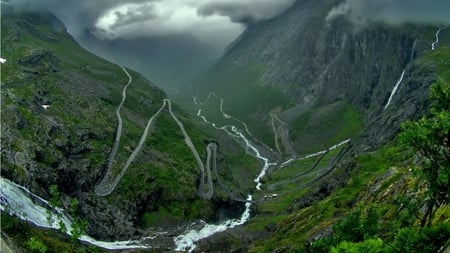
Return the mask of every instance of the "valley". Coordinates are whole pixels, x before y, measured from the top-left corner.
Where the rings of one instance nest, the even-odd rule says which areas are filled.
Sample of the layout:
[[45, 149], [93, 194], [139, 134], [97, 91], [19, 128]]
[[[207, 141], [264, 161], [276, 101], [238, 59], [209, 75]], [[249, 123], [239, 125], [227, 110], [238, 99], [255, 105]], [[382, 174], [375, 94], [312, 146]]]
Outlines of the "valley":
[[[450, 28], [444, 23], [405, 23], [393, 25], [386, 21], [358, 24], [349, 16], [333, 14], [343, 1], [307, 1], [293, 1], [291, 7], [271, 18], [251, 21], [220, 58], [213, 56], [207, 47], [190, 35], [102, 40], [88, 30], [74, 37], [62, 21], [49, 11], [17, 11], [2, 2], [1, 39], [1, 164], [0, 199], [2, 240], [14, 251], [28, 252], [373, 252], [447, 252], [450, 246], [449, 169]], [[185, 38], [187, 47], [180, 46]]]

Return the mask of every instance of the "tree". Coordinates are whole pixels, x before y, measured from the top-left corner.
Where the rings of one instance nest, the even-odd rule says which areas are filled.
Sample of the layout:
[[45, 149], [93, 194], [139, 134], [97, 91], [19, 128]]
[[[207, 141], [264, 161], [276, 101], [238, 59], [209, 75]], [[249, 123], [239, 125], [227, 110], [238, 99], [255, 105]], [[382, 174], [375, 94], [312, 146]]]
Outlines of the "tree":
[[418, 121], [414, 122], [406, 122], [402, 127], [402, 131], [399, 137], [400, 142], [411, 147], [422, 155], [421, 167], [418, 174], [421, 179], [425, 180], [427, 187], [426, 196], [427, 194], [426, 211], [421, 221], [421, 226], [430, 225], [436, 211], [442, 205], [448, 204], [450, 193], [450, 97], [450, 84], [443, 79], [439, 79], [436, 83], [432, 85], [430, 92], [430, 96], [432, 103], [429, 117], [424, 117]]
[[382, 253], [387, 252], [384, 245], [382, 240], [378, 238], [374, 239], [368, 239], [361, 242], [353, 242], [343, 241], [339, 243], [336, 247], [332, 247], [330, 251], [332, 253], [358, 253], [362, 252], [371, 253]]
[[27, 244], [26, 244], [28, 247], [32, 252], [45, 253], [47, 252], [48, 248], [43, 242], [39, 240], [34, 237], [31, 237], [27, 242]]

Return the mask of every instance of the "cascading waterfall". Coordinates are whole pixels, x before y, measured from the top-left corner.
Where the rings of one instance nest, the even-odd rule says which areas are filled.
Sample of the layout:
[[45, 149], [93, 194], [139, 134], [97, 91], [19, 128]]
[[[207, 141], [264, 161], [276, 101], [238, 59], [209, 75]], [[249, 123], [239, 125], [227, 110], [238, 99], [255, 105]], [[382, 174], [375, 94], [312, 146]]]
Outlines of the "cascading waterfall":
[[435, 34], [435, 40], [433, 43], [432, 42], [431, 49], [434, 50], [436, 49], [438, 44], [439, 44], [439, 40], [440, 32], [448, 27], [449, 26], [443, 26], [445, 27], [440, 27]]
[[[60, 228], [59, 222], [62, 221], [67, 229], [67, 234], [70, 235], [72, 226], [72, 218], [61, 209], [57, 208], [52, 208], [47, 201], [32, 193], [27, 189], [12, 182], [4, 178], [0, 178], [1, 191], [0, 192], [0, 209], [18, 217], [23, 220], [30, 222], [40, 227], [58, 229]], [[190, 252], [196, 248], [196, 242], [212, 235], [243, 224], [249, 220], [252, 201], [252, 195], [248, 195], [245, 204], [245, 209], [239, 219], [230, 219], [218, 224], [210, 224], [204, 223], [203, 229], [195, 230], [191, 230], [174, 238], [174, 242], [177, 250], [186, 250]], [[261, 155], [258, 149], [234, 126], [226, 126], [219, 128], [213, 123], [209, 122], [205, 117], [201, 115], [201, 109], [197, 114], [206, 122], [217, 128], [223, 130], [232, 137], [241, 139], [246, 144], [247, 148], [253, 152], [255, 157], [263, 161], [263, 166], [261, 172], [255, 180], [257, 189], [261, 190], [261, 179], [265, 174], [270, 165], [275, 165], [269, 163], [269, 159]], [[153, 248], [144, 242], [148, 239], [152, 239], [155, 237], [146, 237], [136, 240], [108, 242], [96, 240], [90, 236], [82, 235], [79, 239], [84, 242], [100, 247], [111, 250], [142, 249]], [[169, 111], [171, 112], [170, 102], [169, 104]], [[39, 201], [32, 201], [34, 199]]]
[[[247, 201], [245, 205], [245, 209], [240, 218], [241, 219], [231, 219], [217, 225], [213, 224], [206, 224], [199, 230], [191, 230], [186, 233], [175, 238], [176, 250], [185, 250], [192, 252], [196, 247], [195, 243], [200, 240], [208, 237], [212, 235], [243, 224], [250, 218], [250, 210], [252, 203], [252, 195], [248, 195]], [[209, 124], [215, 128], [224, 131], [232, 137], [241, 139], [245, 143], [246, 147], [252, 151], [257, 159], [263, 160], [263, 166], [261, 172], [255, 180], [257, 190], [261, 190], [261, 178], [265, 175], [267, 170], [270, 166], [276, 164], [269, 163], [269, 159], [261, 155], [258, 149], [247, 139], [245, 135], [234, 126], [230, 125], [229, 126], [217, 127], [216, 124], [209, 121], [201, 114], [201, 110], [200, 108], [197, 114], [205, 123]]]
[[196, 247], [195, 243], [200, 240], [208, 237], [212, 235], [243, 224], [249, 220], [250, 216], [250, 210], [252, 202], [252, 197], [250, 194], [247, 199], [247, 203], [245, 205], [245, 209], [243, 213], [239, 219], [231, 219], [217, 225], [211, 224], [205, 224], [205, 226], [199, 230], [194, 230], [196, 229], [191, 230], [185, 234], [179, 236], [175, 238], [176, 250], [192, 252]]
[[[62, 222], [66, 228], [66, 233], [71, 236], [72, 224], [72, 218], [61, 209], [59, 208], [52, 208], [48, 202], [42, 198], [32, 193], [26, 188], [16, 184], [7, 179], [0, 177], [0, 210], [5, 211], [12, 215], [14, 215], [23, 220], [32, 223], [38, 227], [56, 229], [60, 229], [60, 222]], [[144, 244], [139, 240], [131, 241], [133, 240], [124, 241], [108, 242], [96, 240], [88, 235], [82, 235], [79, 240], [90, 244], [110, 250], [136, 249], [145, 248], [150, 248], [150, 246]]]
[[[406, 68], [405, 68], [402, 73], [400, 77], [397, 81], [391, 93], [387, 103], [386, 104], [384, 108], [385, 111], [389, 106], [399, 87], [401, 83], [402, 82], [406, 72]], [[417, 43], [417, 39], [415, 39], [414, 43], [413, 43], [411, 51], [410, 61], [411, 63], [414, 59], [414, 55], [415, 49]]]
[[392, 100], [392, 99], [396, 93], [398, 88], [402, 81], [404, 77], [406, 70], [403, 70], [403, 71], [400, 78], [397, 81], [392, 91], [391, 92], [390, 96], [387, 103], [384, 108], [385, 109], [387, 109], [390, 104]]

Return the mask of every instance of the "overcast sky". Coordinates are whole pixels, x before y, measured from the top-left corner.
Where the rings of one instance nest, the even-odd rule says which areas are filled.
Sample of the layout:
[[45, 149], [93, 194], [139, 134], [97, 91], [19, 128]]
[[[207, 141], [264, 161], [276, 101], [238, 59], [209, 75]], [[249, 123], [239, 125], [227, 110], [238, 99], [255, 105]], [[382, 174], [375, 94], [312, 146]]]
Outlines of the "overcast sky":
[[[10, 4], [32, 9], [39, 7], [49, 9], [59, 17], [66, 25], [71, 33], [76, 37], [78, 33], [86, 28], [97, 28], [97, 34], [107, 38], [129, 38], [143, 36], [158, 36], [182, 33], [190, 33], [203, 42], [218, 50], [222, 50], [244, 30], [247, 24], [255, 21], [272, 18], [292, 6], [295, 0], [9, 0]], [[329, 12], [327, 19], [331, 19], [344, 15], [356, 24], [364, 24], [374, 21], [380, 21], [393, 24], [400, 24], [405, 22], [436, 23], [450, 24], [450, 0], [343, 0]]]
[[370, 22], [382, 22], [397, 25], [402, 24], [406, 22], [410, 23], [433, 24], [450, 24], [450, 0], [343, 0], [342, 3], [333, 8], [329, 13], [327, 19], [332, 19], [336, 17], [344, 15], [354, 23], [360, 25], [364, 25]]
[[273, 17], [290, 7], [296, 0], [9, 0], [10, 4], [30, 9], [40, 8], [49, 9], [59, 17], [66, 25], [71, 33], [75, 36], [85, 28], [97, 28], [97, 34], [107, 37], [133, 38], [144, 35], [151, 36], [157, 36], [181, 33], [190, 33], [203, 42], [218, 50], [222, 50], [243, 31], [248, 23]]

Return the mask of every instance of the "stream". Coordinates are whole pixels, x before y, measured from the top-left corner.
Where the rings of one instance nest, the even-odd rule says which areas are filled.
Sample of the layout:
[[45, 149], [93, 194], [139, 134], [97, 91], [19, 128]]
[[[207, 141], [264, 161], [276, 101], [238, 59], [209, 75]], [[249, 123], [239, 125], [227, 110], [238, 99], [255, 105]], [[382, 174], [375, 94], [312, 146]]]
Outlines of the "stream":
[[[59, 229], [60, 227], [59, 223], [62, 222], [67, 229], [67, 234], [71, 236], [72, 218], [61, 209], [59, 208], [52, 208], [47, 201], [31, 192], [26, 188], [14, 183], [7, 179], [0, 177], [0, 210], [5, 211], [12, 215], [14, 215], [23, 220], [31, 223], [38, 227], [44, 228]], [[82, 235], [79, 240], [96, 246], [110, 250], [132, 249], [143, 248], [149, 248], [148, 246], [144, 245], [140, 241], [123, 241], [107, 242], [97, 240], [87, 235]]]
[[[0, 209], [23, 220], [31, 223], [38, 227], [45, 228], [60, 229], [59, 221], [63, 223], [67, 229], [67, 234], [71, 236], [72, 220], [69, 214], [58, 208], [51, 207], [48, 201], [34, 194], [26, 188], [16, 184], [5, 178], [0, 178]], [[249, 220], [252, 201], [252, 195], [248, 195], [245, 204], [245, 209], [239, 219], [230, 219], [218, 224], [209, 224], [202, 221], [203, 227], [200, 229], [191, 229], [180, 235], [174, 237], [175, 249], [185, 251], [192, 252], [196, 247], [196, 242], [212, 235], [243, 224]], [[153, 247], [144, 242], [155, 237], [150, 236], [135, 240], [109, 242], [97, 240], [87, 235], [82, 235], [79, 239], [84, 242], [103, 248], [110, 250], [143, 249], [148, 249]], [[247, 149], [252, 151], [254, 156], [263, 162], [263, 165], [260, 173], [255, 179], [256, 189], [260, 190], [262, 184], [260, 181], [271, 164], [268, 158], [262, 156], [258, 149], [249, 141], [245, 135], [234, 126], [231, 125], [220, 128], [232, 137], [241, 139], [245, 144]], [[199, 111], [199, 116], [206, 122], [217, 128], [215, 124], [208, 121]], [[170, 103], [169, 110], [171, 112]]]

